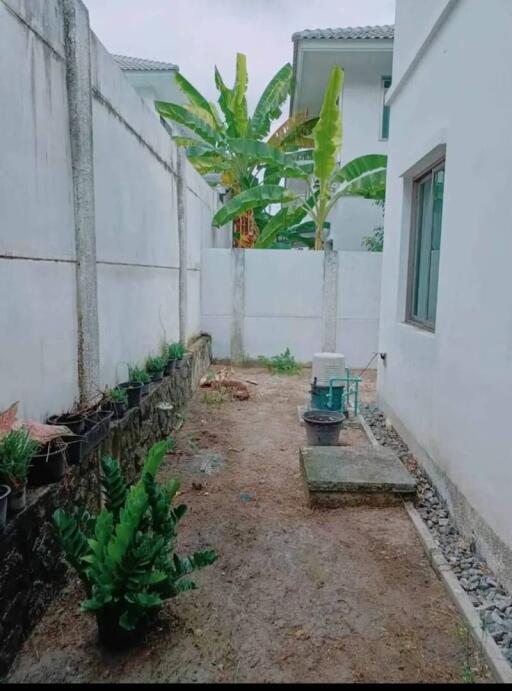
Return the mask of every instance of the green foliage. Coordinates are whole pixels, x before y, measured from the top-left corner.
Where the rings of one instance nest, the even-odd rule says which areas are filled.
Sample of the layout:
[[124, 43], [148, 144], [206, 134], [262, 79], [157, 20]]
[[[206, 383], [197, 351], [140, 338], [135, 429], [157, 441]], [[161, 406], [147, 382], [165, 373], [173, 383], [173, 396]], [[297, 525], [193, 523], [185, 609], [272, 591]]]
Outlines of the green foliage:
[[146, 366], [146, 371], [152, 373], [161, 371], [165, 368], [166, 364], [166, 359], [160, 356], [151, 356], [146, 359], [145, 368]]
[[226, 387], [222, 387], [218, 389], [213, 389], [205, 391], [203, 395], [203, 400], [207, 405], [216, 406], [221, 404], [226, 401], [227, 397], [227, 392], [225, 388]]
[[383, 252], [384, 236], [384, 230], [382, 226], [374, 228], [372, 235], [370, 235], [363, 237], [362, 242], [363, 246], [369, 251], [374, 252]]
[[129, 381], [131, 384], [135, 384], [139, 383], [144, 384], [150, 382], [150, 377], [148, 373], [144, 368], [137, 366], [129, 366]]
[[277, 185], [260, 185], [246, 190], [227, 202], [215, 215], [212, 221], [213, 227], [219, 227], [248, 211], [257, 207], [263, 207], [273, 203], [281, 203], [289, 201], [293, 199], [295, 195], [285, 188]]
[[82, 603], [82, 610], [89, 612], [114, 612], [120, 628], [131, 630], [144, 621], [150, 612], [162, 607], [166, 599], [173, 597], [181, 592], [195, 588], [195, 584], [185, 576], [214, 562], [217, 557], [212, 550], [203, 550], [181, 558], [174, 552], [178, 524], [186, 512], [186, 505], [172, 506], [179, 488], [177, 479], [164, 484], [156, 482], [156, 475], [165, 455], [169, 451], [170, 443], [166, 440], [153, 445], [146, 458], [140, 480], [129, 489], [124, 481], [118, 462], [110, 457], [103, 458], [101, 464], [101, 481], [106, 507], [94, 518], [83, 512], [67, 513], [60, 509], [55, 512], [53, 518], [58, 540], [68, 562], [76, 569], [86, 586], [87, 597]]
[[182, 359], [186, 352], [186, 347], [182, 343], [178, 342], [173, 342], [168, 347], [168, 359], [173, 361]]
[[12, 487], [21, 487], [26, 484], [29, 466], [32, 457], [38, 448], [38, 444], [31, 439], [29, 431], [25, 428], [21, 428], [16, 430], [11, 430], [5, 435], [0, 443], [0, 476], [2, 480]]
[[128, 404], [127, 391], [123, 388], [117, 387], [113, 389], [110, 389], [107, 393], [107, 397], [112, 401], [116, 403], [121, 403]]
[[[292, 75], [292, 65], [285, 64], [269, 82], [257, 104], [252, 117], [248, 115], [246, 94], [248, 82], [247, 68], [245, 55], [238, 53], [236, 59], [236, 74], [233, 88], [227, 87], [217, 67], [214, 73], [221, 115], [214, 104], [208, 102], [206, 98], [181, 75], [175, 80], [187, 100], [186, 105], [156, 102], [155, 107], [160, 115], [186, 128], [198, 138], [187, 136], [174, 137], [177, 143], [185, 147], [190, 161], [202, 175], [215, 173], [220, 175], [222, 184], [232, 196], [259, 186], [262, 175], [268, 176], [264, 183], [277, 184], [285, 177], [302, 177], [304, 173], [300, 166], [293, 165], [295, 158], [283, 158], [280, 154], [288, 152], [291, 156], [299, 150], [312, 146], [311, 130], [316, 122], [305, 113], [292, 116], [269, 137], [272, 122], [280, 117], [282, 108], [291, 91]], [[258, 225], [257, 212], [272, 202], [263, 196], [253, 198], [251, 209], [255, 209], [255, 220]]]
[[281, 354], [268, 358], [262, 356], [258, 359], [274, 374], [294, 375], [300, 373], [301, 369], [300, 365], [298, 364], [288, 348]]

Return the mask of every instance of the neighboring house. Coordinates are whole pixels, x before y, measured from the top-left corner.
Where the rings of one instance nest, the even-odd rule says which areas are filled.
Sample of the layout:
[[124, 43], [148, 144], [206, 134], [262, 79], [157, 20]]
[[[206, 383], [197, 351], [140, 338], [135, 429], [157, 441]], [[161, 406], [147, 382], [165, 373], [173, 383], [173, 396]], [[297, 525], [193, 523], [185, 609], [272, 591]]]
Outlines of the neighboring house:
[[512, 166], [512, 98], [510, 84], [512, 4], [509, 0], [397, 0], [393, 84], [387, 99], [391, 114], [379, 350], [387, 355], [379, 367], [378, 402], [432, 477], [464, 535], [472, 540], [505, 585], [512, 587], [512, 458], [510, 402], [512, 387], [512, 300], [509, 280], [512, 254], [511, 172]]
[[112, 55], [115, 60], [132, 86], [154, 111], [154, 101], [159, 100], [177, 103], [185, 103], [186, 100], [175, 82], [175, 74], [180, 70], [176, 64], [118, 55]]
[[[342, 163], [361, 155], [373, 153], [386, 153], [389, 128], [389, 112], [384, 103], [384, 96], [391, 84], [394, 27], [386, 25], [382, 26], [308, 30], [295, 33], [292, 37], [294, 44], [294, 57], [293, 62], [295, 86], [291, 99], [290, 114], [307, 110], [312, 115], [318, 115], [331, 70], [333, 65], [339, 65], [344, 69], [345, 77], [342, 97], [343, 135]], [[382, 209], [370, 201], [359, 199], [347, 199], [339, 203], [330, 216], [331, 232], [335, 249], [346, 250], [361, 250], [363, 237], [372, 234], [374, 228], [383, 225]]]

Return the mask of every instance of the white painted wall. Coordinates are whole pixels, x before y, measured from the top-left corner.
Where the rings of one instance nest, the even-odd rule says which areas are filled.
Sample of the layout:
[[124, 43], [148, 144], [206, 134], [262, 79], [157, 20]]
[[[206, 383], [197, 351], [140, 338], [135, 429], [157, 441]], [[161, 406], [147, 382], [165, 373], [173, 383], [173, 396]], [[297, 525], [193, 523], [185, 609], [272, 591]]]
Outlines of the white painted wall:
[[[73, 188], [62, 11], [60, 0], [0, 0], [0, 57], [3, 69], [0, 73], [0, 211], [0, 290], [4, 298], [0, 304], [0, 411], [18, 399], [22, 415], [40, 418], [69, 408], [78, 397], [76, 278]], [[96, 237], [100, 342], [100, 388], [126, 378], [126, 367], [119, 363], [139, 361], [158, 349], [162, 339], [178, 339], [178, 281], [179, 263], [176, 192], [176, 147], [157, 117], [130, 85], [113, 59], [93, 34], [91, 46]], [[229, 229], [212, 234], [211, 219], [217, 207], [216, 194], [187, 163], [187, 200], [188, 338], [200, 333], [200, 248], [229, 242]]]
[[[512, 4], [507, 0], [459, 0], [436, 33], [409, 79], [399, 89], [392, 103], [381, 310], [380, 350], [387, 352], [387, 366], [379, 367], [378, 390], [380, 404], [402, 432], [434, 478], [466, 534], [476, 538], [479, 547], [504, 581], [512, 586], [512, 504], [509, 497], [512, 484], [512, 448], [510, 442], [509, 393], [512, 387], [512, 309], [508, 280], [512, 250], [510, 191], [510, 169], [512, 165], [512, 139], [510, 135], [512, 96], [506, 85], [510, 83]], [[410, 175], [422, 167], [416, 164], [440, 145], [446, 145], [446, 174], [435, 334], [404, 323], [410, 219]], [[397, 0], [396, 55], [405, 55], [429, 27], [411, 18], [424, 12], [424, 0]]]
[[[242, 286], [234, 284], [232, 250], [207, 249], [203, 251], [201, 301], [203, 330], [212, 335], [214, 357], [225, 360], [231, 356], [231, 336], [234, 294], [241, 290], [244, 295], [243, 324], [243, 348], [247, 358], [256, 358], [261, 355], [270, 356], [283, 352], [288, 346], [298, 361], [309, 362], [313, 353], [322, 350], [322, 313], [324, 262], [324, 252], [271, 250], [245, 250], [245, 279]], [[362, 252], [339, 252], [338, 303], [336, 329], [338, 347], [346, 356], [349, 367], [363, 367], [377, 349], [381, 254]]]
[[[333, 64], [338, 64], [344, 69], [345, 75], [342, 99], [343, 133], [343, 144], [341, 164], [364, 154], [387, 152], [387, 142], [379, 138], [382, 113], [382, 77], [392, 75], [392, 41], [382, 40], [308, 40], [299, 41], [297, 61], [300, 66], [294, 106], [294, 113], [307, 109], [312, 114], [318, 115]], [[362, 250], [362, 237], [372, 234], [374, 227], [382, 225], [382, 211], [370, 201], [362, 199], [347, 199], [340, 202], [330, 214], [331, 231], [335, 250]]]

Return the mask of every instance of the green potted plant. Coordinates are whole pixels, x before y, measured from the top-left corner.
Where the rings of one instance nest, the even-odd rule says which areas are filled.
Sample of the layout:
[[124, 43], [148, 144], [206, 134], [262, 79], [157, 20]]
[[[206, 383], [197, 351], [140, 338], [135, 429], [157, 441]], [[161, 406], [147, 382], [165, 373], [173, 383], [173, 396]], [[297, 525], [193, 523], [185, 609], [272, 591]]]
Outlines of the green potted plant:
[[174, 552], [177, 536], [178, 523], [187, 511], [186, 505], [172, 506], [179, 489], [179, 481], [173, 480], [161, 484], [156, 481], [156, 474], [170, 446], [169, 440], [154, 444], [146, 457], [140, 479], [135, 485], [128, 487], [123, 477], [118, 461], [106, 456], [101, 460], [101, 483], [106, 506], [95, 518], [81, 508], [70, 514], [59, 508], [53, 515], [58, 541], [68, 562], [75, 568], [84, 586], [86, 598], [81, 604], [82, 611], [95, 613], [100, 643], [109, 648], [121, 649], [140, 639], [143, 630], [166, 601], [182, 592], [195, 589], [195, 583], [186, 577], [195, 570], [213, 563], [217, 556], [212, 550], [203, 550], [181, 558]]
[[18, 512], [26, 507], [26, 487], [29, 467], [31, 460], [38, 448], [38, 444], [32, 439], [28, 430], [22, 427], [18, 429], [12, 429], [5, 435], [0, 443], [0, 477], [11, 489], [8, 499], [8, 507], [11, 512]]
[[141, 396], [146, 396], [149, 392], [149, 384], [151, 380], [151, 376], [145, 368], [137, 366], [129, 367], [129, 380], [131, 384], [142, 383]]
[[107, 390], [106, 395], [107, 400], [109, 401], [110, 407], [113, 412], [114, 419], [120, 419], [127, 413], [128, 403], [127, 390], [119, 387], [112, 388], [114, 389]]
[[140, 401], [142, 396], [142, 391], [144, 386], [143, 375], [142, 376], [143, 369], [137, 366], [128, 365], [128, 381], [120, 384], [118, 388], [122, 388], [126, 390], [127, 394], [128, 409], [140, 405]]
[[168, 351], [168, 355], [169, 359], [173, 364], [173, 368], [177, 369], [181, 368], [186, 350], [185, 346], [179, 342], [174, 342], [169, 345]]
[[151, 380], [155, 382], [162, 381], [165, 367], [167, 363], [163, 357], [159, 356], [151, 356], [147, 358], [145, 365], [146, 371], [150, 374]]

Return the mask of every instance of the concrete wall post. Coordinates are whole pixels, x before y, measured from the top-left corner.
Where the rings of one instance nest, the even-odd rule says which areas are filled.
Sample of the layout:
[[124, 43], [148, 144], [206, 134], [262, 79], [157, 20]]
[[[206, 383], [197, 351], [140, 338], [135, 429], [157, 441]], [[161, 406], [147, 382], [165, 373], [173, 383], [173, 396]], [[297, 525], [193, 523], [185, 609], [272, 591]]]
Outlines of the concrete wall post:
[[84, 403], [93, 397], [99, 385], [99, 336], [96, 253], [93, 150], [91, 73], [90, 62], [90, 31], [88, 11], [80, 0], [62, 0], [64, 20], [68, 102], [74, 199], [76, 260], [78, 339], [78, 378], [80, 398]]
[[177, 157], [177, 175], [176, 179], [177, 189], [177, 211], [178, 227], [179, 249], [179, 334], [180, 340], [185, 346], [187, 342], [188, 326], [187, 301], [188, 299], [187, 282], [187, 266], [188, 262], [187, 237], [187, 214], [186, 197], [187, 193], [186, 170], [186, 157], [184, 147], [179, 147]]
[[322, 352], [336, 352], [337, 341], [336, 336], [338, 297], [338, 269], [339, 263], [338, 256], [338, 252], [332, 249], [330, 243], [326, 243], [324, 253], [323, 294], [322, 317]]
[[231, 330], [231, 362], [237, 366], [243, 363], [245, 354], [244, 349], [244, 325], [245, 303], [245, 250], [241, 249], [232, 249], [231, 254], [232, 260], [231, 265], [232, 281], [231, 279], [232, 299]]

